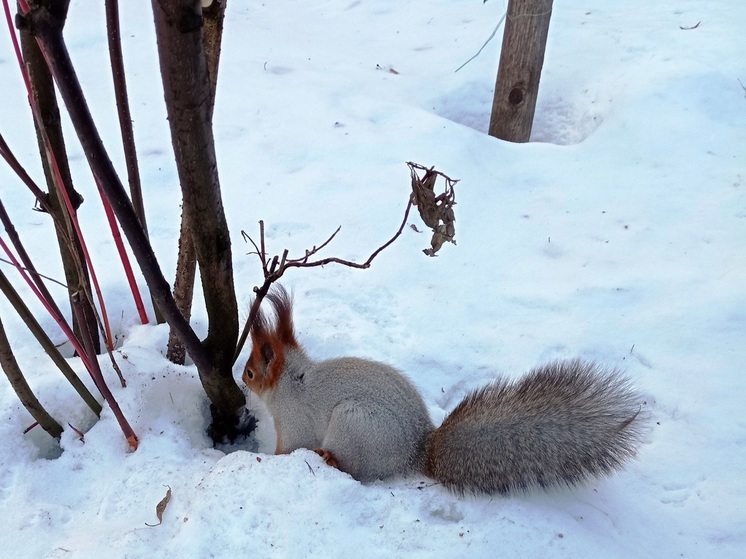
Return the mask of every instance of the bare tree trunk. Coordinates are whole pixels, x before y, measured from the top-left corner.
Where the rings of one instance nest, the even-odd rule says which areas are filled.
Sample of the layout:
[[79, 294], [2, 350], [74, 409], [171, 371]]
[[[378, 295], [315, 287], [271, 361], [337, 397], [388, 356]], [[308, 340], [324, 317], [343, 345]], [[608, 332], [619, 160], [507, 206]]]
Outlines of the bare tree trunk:
[[534, 117], [539, 85], [552, 9], [552, 0], [509, 0], [501, 53], [489, 129], [489, 135], [512, 142], [529, 142]]
[[189, 226], [202, 281], [208, 318], [208, 333], [205, 344], [212, 357], [213, 371], [207, 374], [200, 370], [200, 377], [211, 401], [219, 408], [217, 412], [233, 421], [246, 401], [232, 375], [232, 357], [238, 335], [238, 314], [233, 279], [231, 245], [221, 197], [211, 119], [210, 82], [202, 35], [202, 14], [199, 0], [152, 0], [160, 62], [169, 122], [183, 197], [183, 215]]
[[[22, 30], [20, 34], [23, 56], [29, 75], [32, 91], [38, 105], [42, 120], [41, 124], [35, 122], [40, 153], [49, 193], [46, 197], [52, 216], [56, 223], [56, 231], [62, 263], [69, 294], [85, 287], [90, 290], [90, 284], [82, 250], [70, 220], [61, 189], [65, 190], [76, 211], [84, 199], [73, 187], [60, 120], [60, 115], [51, 74], [34, 37], [27, 30]], [[62, 180], [62, 184], [58, 184], [51, 166], [39, 126], [43, 127], [54, 153]], [[100, 350], [98, 325], [94, 314], [90, 312], [91, 321], [85, 326], [91, 333], [96, 351]], [[73, 331], [80, 338], [81, 326], [74, 316], [73, 323]]]
[[[196, 256], [188, 222], [186, 215], [182, 213], [176, 274], [174, 285], [174, 298], [185, 319], [190, 321], [196, 274]], [[223, 23], [227, 0], [213, 0], [209, 5], [203, 8], [203, 14], [204, 20], [202, 32], [210, 82], [210, 90], [209, 113], [212, 120], [216, 91], [222, 37]], [[175, 332], [171, 330], [168, 343], [167, 358], [174, 363], [183, 364], [185, 360], [185, 348]]]

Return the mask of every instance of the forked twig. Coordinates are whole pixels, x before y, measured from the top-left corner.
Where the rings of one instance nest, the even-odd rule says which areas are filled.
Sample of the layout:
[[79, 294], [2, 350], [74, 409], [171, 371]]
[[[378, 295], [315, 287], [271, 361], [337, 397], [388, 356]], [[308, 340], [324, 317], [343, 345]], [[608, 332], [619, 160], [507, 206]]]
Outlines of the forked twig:
[[[316, 260], [311, 259], [329, 245], [341, 230], [341, 225], [321, 244], [305, 250], [305, 255], [297, 258], [288, 258], [289, 251], [285, 248], [281, 257], [275, 256], [268, 261], [266, 249], [264, 221], [259, 221], [260, 236], [258, 245], [245, 231], [240, 232], [244, 239], [251, 243], [255, 251], [261, 262], [264, 276], [263, 285], [254, 288], [255, 297], [234, 353], [234, 364], [237, 359], [245, 343], [261, 303], [273, 283], [279, 280], [289, 268], [311, 268], [333, 264], [338, 264], [357, 269], [368, 269], [378, 255], [396, 241], [405, 228], [412, 206], [417, 205], [424, 221], [434, 232], [432, 248], [422, 251], [432, 256], [445, 241], [456, 242], [452, 239], [455, 232], [453, 225], [454, 219], [452, 206], [456, 203], [453, 188], [457, 181], [432, 168], [409, 162], [412, 179], [412, 192], [407, 203], [400, 226], [391, 238], [371, 253], [367, 260], [361, 263], [337, 257], [329, 257]], [[439, 195], [434, 195], [434, 183], [440, 176], [446, 180], [445, 192]], [[424, 171], [424, 176], [420, 178], [417, 171]], [[436, 244], [436, 235], [441, 240]]]
[[288, 268], [307, 268], [323, 266], [329, 264], [334, 263], [357, 269], [367, 269], [378, 254], [393, 243], [401, 234], [406, 224], [413, 201], [410, 195], [401, 224], [396, 232], [389, 240], [374, 251], [365, 262], [360, 263], [336, 257], [330, 257], [319, 260], [309, 260], [329, 244], [341, 230], [341, 225], [321, 244], [305, 250], [304, 256], [293, 259], [288, 258], [289, 251], [285, 248], [281, 258], [275, 255], [267, 265], [266, 246], [263, 221], [259, 220], [260, 234], [260, 241], [259, 245], [246, 233], [242, 231], [241, 235], [253, 245], [261, 262], [264, 276], [264, 281], [262, 285], [254, 288], [255, 297], [234, 353], [234, 364], [237, 359], [245, 343], [261, 303], [273, 283], [280, 279]]

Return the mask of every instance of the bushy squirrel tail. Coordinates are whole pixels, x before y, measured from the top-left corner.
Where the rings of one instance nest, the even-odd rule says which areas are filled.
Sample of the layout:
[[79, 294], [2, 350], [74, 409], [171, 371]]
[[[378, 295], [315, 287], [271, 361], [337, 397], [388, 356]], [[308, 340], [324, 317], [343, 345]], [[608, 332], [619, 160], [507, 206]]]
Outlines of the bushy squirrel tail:
[[617, 371], [605, 369], [594, 364], [573, 360], [552, 363], [533, 369], [524, 377], [515, 381], [500, 379], [469, 394], [431, 435], [426, 444], [424, 473], [457, 493], [507, 494], [557, 486], [572, 486], [591, 478], [609, 474], [634, 456], [642, 435], [641, 399], [625, 377]]

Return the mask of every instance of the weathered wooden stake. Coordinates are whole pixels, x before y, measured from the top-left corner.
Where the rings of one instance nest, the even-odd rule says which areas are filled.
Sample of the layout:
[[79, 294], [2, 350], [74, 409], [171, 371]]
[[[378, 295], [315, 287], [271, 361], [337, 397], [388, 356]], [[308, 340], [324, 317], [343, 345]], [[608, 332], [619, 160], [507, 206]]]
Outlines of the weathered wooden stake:
[[501, 53], [489, 129], [489, 135], [512, 142], [529, 142], [535, 109], [541, 72], [552, 9], [552, 0], [509, 0]]

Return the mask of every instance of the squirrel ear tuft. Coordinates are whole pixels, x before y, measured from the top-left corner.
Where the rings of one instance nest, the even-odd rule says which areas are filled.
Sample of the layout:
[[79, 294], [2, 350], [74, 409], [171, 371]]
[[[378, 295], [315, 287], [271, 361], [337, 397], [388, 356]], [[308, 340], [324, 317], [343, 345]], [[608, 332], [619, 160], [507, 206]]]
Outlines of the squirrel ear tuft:
[[284, 346], [297, 347], [298, 343], [295, 337], [294, 326], [292, 318], [292, 301], [290, 296], [284, 288], [279, 284], [275, 286], [274, 291], [268, 294], [267, 297], [273, 306], [275, 311], [277, 321], [274, 334]]
[[269, 332], [269, 323], [260, 306], [257, 311], [252, 321], [250, 329], [251, 337], [253, 342], [256, 343], [261, 340], [267, 339]]

